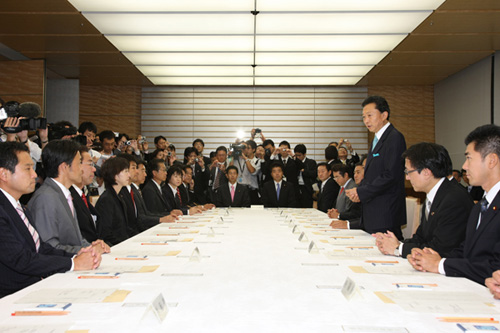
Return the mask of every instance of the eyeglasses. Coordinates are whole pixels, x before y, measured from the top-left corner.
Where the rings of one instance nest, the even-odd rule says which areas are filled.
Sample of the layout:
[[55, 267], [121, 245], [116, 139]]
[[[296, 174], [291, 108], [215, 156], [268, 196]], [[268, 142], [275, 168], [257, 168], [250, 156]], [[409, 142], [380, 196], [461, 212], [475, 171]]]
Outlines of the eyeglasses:
[[409, 174], [414, 172], [416, 171], [420, 171], [419, 169], [415, 169], [411, 170], [405, 169], [404, 171], [405, 175], [409, 175]]
[[92, 162], [82, 162], [82, 166], [83, 164], [85, 165], [92, 166], [90, 167], [95, 167], [96, 165]]

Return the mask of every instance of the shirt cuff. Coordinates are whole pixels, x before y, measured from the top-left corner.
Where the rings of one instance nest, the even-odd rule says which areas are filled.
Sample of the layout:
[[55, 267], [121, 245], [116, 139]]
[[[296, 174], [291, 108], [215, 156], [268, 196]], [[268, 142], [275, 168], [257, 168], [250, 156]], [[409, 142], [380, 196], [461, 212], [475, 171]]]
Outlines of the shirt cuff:
[[76, 256], [75, 254], [71, 259], [71, 267], [70, 271], [74, 271], [74, 259]]
[[446, 273], [444, 269], [444, 263], [446, 259], [447, 258], [442, 258], [439, 263], [439, 265], [438, 270], [440, 274], [445, 275], [446, 275]]
[[347, 229], [350, 229], [350, 223], [347, 219], [346, 224], [347, 222]]
[[403, 251], [403, 247], [404, 243], [401, 242], [398, 248], [399, 252], [398, 256], [402, 256]]

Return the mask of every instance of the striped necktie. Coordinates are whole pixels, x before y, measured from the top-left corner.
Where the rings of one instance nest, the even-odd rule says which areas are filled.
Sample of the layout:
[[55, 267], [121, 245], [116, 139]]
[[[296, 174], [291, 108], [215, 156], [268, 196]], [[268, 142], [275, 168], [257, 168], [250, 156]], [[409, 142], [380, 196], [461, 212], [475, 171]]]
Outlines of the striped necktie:
[[36, 250], [38, 252], [40, 245], [40, 239], [39, 235], [32, 225], [30, 224], [28, 219], [25, 214], [23, 209], [20, 203], [19, 202], [16, 208], [16, 210], [28, 229], [28, 230], [32, 237], [35, 244]]

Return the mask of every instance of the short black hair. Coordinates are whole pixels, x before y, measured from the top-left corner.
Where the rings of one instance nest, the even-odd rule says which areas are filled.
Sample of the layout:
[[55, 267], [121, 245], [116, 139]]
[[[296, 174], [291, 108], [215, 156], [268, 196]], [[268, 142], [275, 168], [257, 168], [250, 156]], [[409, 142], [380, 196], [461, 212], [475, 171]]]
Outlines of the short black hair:
[[190, 154], [194, 152], [195, 153], [198, 155], [198, 150], [197, 152], [196, 148], [192, 147], [186, 147], [184, 151], [184, 157], [187, 158]]
[[154, 143], [155, 145], [159, 143], [158, 142], [162, 139], [166, 141], [167, 141], [165, 137], [161, 135], [157, 136], [154, 138]]
[[275, 146], [274, 141], [270, 139], [266, 139], [263, 143], [262, 145], [264, 148], [268, 145], [270, 145]]
[[168, 169], [167, 174], [166, 183], [168, 183], [173, 175], [175, 174], [179, 174], [182, 178], [183, 172], [182, 168], [181, 168], [177, 166], [173, 166]]
[[102, 165], [101, 170], [101, 174], [104, 181], [106, 187], [110, 187], [117, 184], [115, 178], [116, 176], [124, 170], [129, 168], [129, 162], [125, 158], [121, 157], [116, 157], [112, 158], [108, 158]]
[[153, 171], [159, 171], [160, 165], [166, 166], [165, 163], [165, 161], [161, 159], [153, 158], [148, 164], [148, 174], [150, 178], [153, 178]]
[[339, 172], [339, 174], [343, 177], [345, 177], [345, 174], [348, 174], [349, 177], [352, 177], [351, 170], [349, 167], [341, 163], [337, 164], [336, 164], [331, 167], [332, 172]]
[[215, 151], [211, 151], [213, 152], [210, 152], [209, 156], [211, 159], [215, 157], [216, 156], [216, 152]]
[[130, 139], [130, 137], [125, 133], [119, 133], [119, 135], [117, 136], [115, 136], [115, 140], [117, 144], [121, 139], [123, 137], [125, 137], [128, 142]]
[[237, 167], [233, 165], [231, 165], [227, 167], [226, 170], [226, 174], [228, 174], [230, 170], [236, 170], [237, 175], [239, 173]]
[[110, 130], [105, 130], [98, 134], [99, 138], [99, 139], [102, 143], [105, 139], [111, 140], [109, 139], [115, 140], [115, 133]]
[[390, 109], [388, 103], [384, 97], [378, 96], [369, 96], [363, 101], [362, 106], [363, 107], [369, 104], [374, 103], [375, 103], [375, 108], [381, 113], [386, 112], [388, 113], [387, 120], [389, 120], [390, 114]]
[[182, 164], [182, 166], [181, 166], [183, 171], [186, 172], [187, 169], [190, 169], [192, 172], [192, 170], [191, 166], [190, 166], [186, 164]]
[[480, 126], [475, 129], [470, 133], [468, 135], [465, 140], [465, 144], [468, 145], [471, 143], [474, 143], [474, 150], [480, 153], [483, 160], [489, 153], [495, 153], [500, 159], [500, 127], [493, 124], [486, 125]]
[[74, 141], [70, 140], [53, 140], [46, 145], [42, 151], [42, 163], [47, 177], [56, 178], [59, 176], [59, 172], [58, 168], [62, 163], [66, 163], [70, 167], [72, 163], [79, 150], [80, 145]]
[[125, 153], [121, 153], [115, 156], [120, 157], [126, 159], [129, 163], [130, 164], [131, 162], [135, 162], [137, 166], [137, 160], [133, 155]]
[[280, 146], [284, 145], [288, 147], [289, 150], [290, 148], [290, 143], [288, 141], [284, 140], [280, 142], [279, 146]]
[[83, 135], [86, 131], [94, 132], [93, 133], [97, 134], [97, 127], [94, 123], [90, 122], [82, 122], [79, 127], [77, 131]]
[[174, 144], [170, 144], [167, 148], [175, 152], [176, 150], [176, 148]]
[[329, 145], [336, 144], [334, 145], [338, 146], [338, 142], [334, 141], [333, 141], [329, 143]]
[[320, 168], [318, 167], [322, 166], [326, 167], [327, 171], [331, 171], [331, 165], [325, 162], [321, 162], [317, 164], [317, 168]]
[[200, 143], [201, 143], [203, 147], [205, 146], [204, 141], [202, 139], [198, 138], [194, 140], [192, 144], [193, 148], [195, 144], [199, 142]]
[[403, 158], [408, 160], [413, 168], [415, 168], [419, 173], [424, 169], [429, 169], [435, 178], [447, 177], [451, 172], [451, 161], [448, 152], [443, 146], [434, 143], [423, 142], [410, 146], [402, 155]]
[[[141, 165], [145, 165], [143, 166], [147, 167], [147, 165], [145, 161], [146, 160], [144, 160], [140, 158], [136, 158], [136, 160], [137, 166]], [[129, 155], [131, 154], [126, 154]]]
[[256, 150], [257, 146], [256, 142], [253, 140], [248, 140], [247, 139], [246, 144], [251, 147], [252, 150]]
[[306, 154], [307, 150], [306, 146], [303, 144], [299, 144], [297, 145], [296, 145], [294, 149], [294, 153], [297, 153]]
[[453, 168], [452, 173], [455, 172], [459, 173], [461, 175], [462, 174], [460, 170], [454, 169]]
[[152, 155], [151, 153], [152, 158], [157, 158], [158, 153], [160, 152], [164, 152], [166, 150], [160, 149], [155, 149], [152, 153]]
[[284, 171], [284, 167], [282, 163], [278, 162], [273, 162], [270, 166], [271, 173], [273, 169], [277, 167], [279, 167], [282, 171], [283, 173]]
[[327, 146], [329, 147], [325, 148], [325, 159], [328, 161], [333, 160], [338, 158], [338, 151], [336, 147], [334, 146]]
[[219, 146], [218, 148], [217, 146], [216, 153], [216, 155], [219, 151], [223, 151], [227, 153], [227, 148], [224, 146]]
[[26, 145], [19, 142], [2, 142], [0, 145], [0, 168], [3, 168], [15, 173], [15, 168], [19, 162], [17, 154], [21, 152], [25, 152], [29, 153], [29, 149]]

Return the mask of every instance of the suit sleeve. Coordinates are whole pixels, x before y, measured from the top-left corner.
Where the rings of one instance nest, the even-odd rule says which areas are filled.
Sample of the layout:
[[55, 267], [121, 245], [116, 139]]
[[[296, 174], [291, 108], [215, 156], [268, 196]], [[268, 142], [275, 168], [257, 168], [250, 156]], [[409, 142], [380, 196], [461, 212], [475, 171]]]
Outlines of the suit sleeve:
[[113, 245], [117, 244], [120, 242], [115, 236], [113, 232], [113, 217], [118, 215], [115, 212], [117, 207], [109, 200], [109, 198], [101, 196], [97, 202], [95, 207], [98, 211], [100, 215], [101, 228], [102, 238], [106, 243]]
[[391, 188], [398, 180], [398, 179], [403, 177], [403, 163], [401, 155], [405, 151], [406, 147], [404, 139], [401, 134], [397, 133], [397, 135], [389, 135], [385, 140], [383, 144], [388, 146], [383, 149], [384, 156], [373, 157], [371, 158], [382, 159], [383, 169], [370, 183], [366, 182], [366, 175], [364, 180], [357, 190], [358, 195], [362, 203], [368, 201]]
[[242, 195], [243, 193], [242, 203], [242, 207], [250, 207], [251, 205], [250, 197], [249, 193], [249, 189], [248, 186], [245, 185], [243, 188]]
[[353, 219], [360, 218], [362, 213], [361, 204], [359, 203], [352, 203], [351, 207], [346, 212], [339, 214], [339, 219], [342, 220], [349, 220], [349, 221]]
[[288, 207], [292, 208], [297, 207], [298, 207], [296, 199], [295, 190], [294, 184], [287, 182], [289, 186], [288, 192], [289, 190], [288, 197]]
[[310, 178], [314, 183], [314, 181], [317, 177], [317, 165], [316, 161], [312, 160], [309, 160], [309, 165], [307, 168], [305, 163], [304, 166], [303, 177]]
[[493, 272], [497, 270], [500, 266], [500, 242], [496, 242], [494, 245], [494, 257], [486, 258], [480, 261], [471, 261], [467, 258], [447, 258], [444, 262], [444, 268], [446, 276], [459, 277], [464, 277], [480, 284], [484, 285], [485, 279], [492, 276]]
[[266, 183], [265, 183], [262, 190], [262, 202], [265, 207], [269, 207], [270, 205], [269, 190], [269, 186], [266, 185], [270, 182]]

